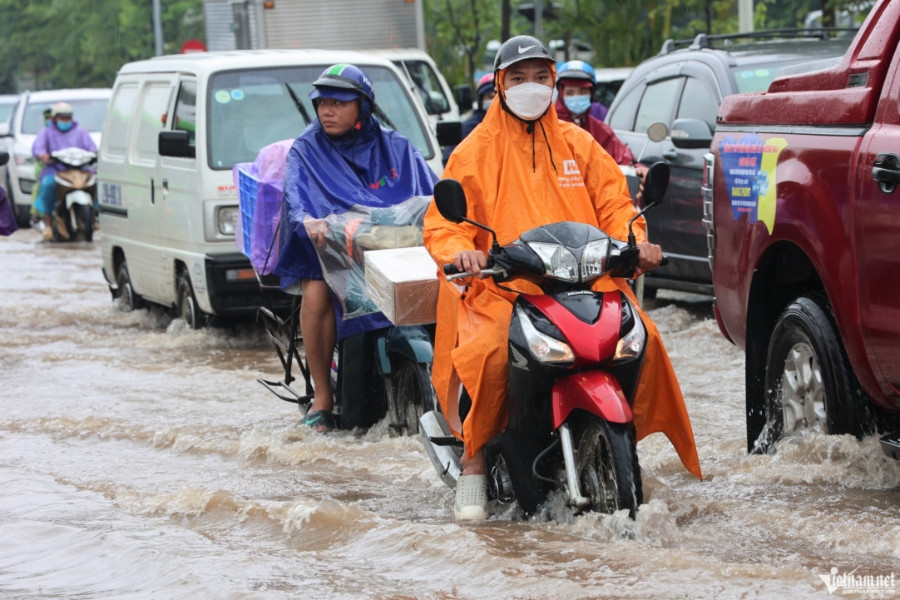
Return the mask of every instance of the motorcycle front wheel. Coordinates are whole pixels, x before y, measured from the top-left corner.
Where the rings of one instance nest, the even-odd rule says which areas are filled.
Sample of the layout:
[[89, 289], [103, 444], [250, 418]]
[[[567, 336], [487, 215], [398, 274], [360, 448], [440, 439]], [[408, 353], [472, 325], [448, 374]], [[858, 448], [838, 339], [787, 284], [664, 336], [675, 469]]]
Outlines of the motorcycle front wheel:
[[405, 431], [407, 435], [419, 435], [419, 419], [424, 413], [435, 409], [437, 401], [431, 380], [430, 366], [424, 363], [419, 363], [409, 359], [402, 359], [391, 377], [393, 403], [390, 408], [391, 414], [392, 427], [399, 432]]
[[630, 518], [634, 518], [638, 507], [643, 501], [642, 483], [637, 455], [634, 429], [632, 424], [622, 424], [610, 423], [593, 415], [585, 415], [575, 432], [573, 443], [576, 449], [575, 464], [582, 495], [590, 501], [588, 509], [597, 512], [610, 514], [627, 508]]

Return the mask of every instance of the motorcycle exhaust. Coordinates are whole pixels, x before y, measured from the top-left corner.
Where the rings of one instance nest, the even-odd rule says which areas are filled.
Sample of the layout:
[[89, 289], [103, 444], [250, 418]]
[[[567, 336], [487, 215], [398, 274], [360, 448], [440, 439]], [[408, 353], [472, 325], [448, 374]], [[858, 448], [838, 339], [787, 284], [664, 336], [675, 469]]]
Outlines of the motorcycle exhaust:
[[433, 410], [425, 413], [419, 418], [419, 428], [425, 450], [442, 481], [451, 488], [455, 488], [457, 480], [461, 473], [461, 465], [460, 460], [462, 445], [451, 433], [443, 414]]

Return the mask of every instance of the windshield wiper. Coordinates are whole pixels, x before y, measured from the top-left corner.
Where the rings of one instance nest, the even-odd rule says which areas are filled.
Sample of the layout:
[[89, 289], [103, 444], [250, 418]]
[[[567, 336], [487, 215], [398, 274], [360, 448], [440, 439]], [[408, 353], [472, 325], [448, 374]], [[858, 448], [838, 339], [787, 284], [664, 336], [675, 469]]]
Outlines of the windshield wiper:
[[294, 91], [288, 83], [284, 83], [285, 86], [289, 94], [298, 110], [306, 121], [306, 125], [310, 125], [311, 120], [306, 110], [301, 102], [296, 95]]

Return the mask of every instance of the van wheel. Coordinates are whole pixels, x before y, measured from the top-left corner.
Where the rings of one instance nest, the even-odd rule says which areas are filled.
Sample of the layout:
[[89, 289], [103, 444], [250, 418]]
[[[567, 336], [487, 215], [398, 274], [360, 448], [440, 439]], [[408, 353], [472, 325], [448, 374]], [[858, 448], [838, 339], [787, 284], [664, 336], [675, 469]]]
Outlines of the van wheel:
[[136, 294], [133, 288], [127, 266], [127, 262], [123, 260], [119, 267], [116, 275], [117, 293], [117, 297], [119, 300], [119, 308], [124, 312], [129, 312], [144, 307], [144, 301], [140, 296]]
[[847, 359], [826, 299], [818, 294], [799, 298], [782, 312], [771, 335], [766, 360], [764, 396], [765, 424], [762, 431], [752, 445], [755, 452], [771, 452], [779, 440], [815, 432], [830, 434], [851, 434], [859, 438], [868, 432], [869, 420], [865, 398]]
[[192, 287], [189, 276], [184, 272], [178, 275], [177, 289], [178, 293], [177, 316], [185, 321], [191, 329], [201, 329], [205, 324], [205, 318], [203, 313], [199, 308]]

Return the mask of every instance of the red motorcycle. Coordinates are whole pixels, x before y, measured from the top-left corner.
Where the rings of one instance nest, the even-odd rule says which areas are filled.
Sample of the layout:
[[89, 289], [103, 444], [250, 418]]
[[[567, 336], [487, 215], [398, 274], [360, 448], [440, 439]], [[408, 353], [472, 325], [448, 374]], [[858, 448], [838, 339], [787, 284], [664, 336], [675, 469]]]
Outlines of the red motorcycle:
[[[500, 247], [492, 230], [468, 218], [465, 194], [457, 181], [445, 178], [435, 186], [434, 197], [441, 215], [451, 222], [467, 222], [490, 232], [494, 239], [485, 273], [499, 284], [514, 277], [526, 277], [540, 284], [543, 295], [520, 294], [514, 303], [509, 333], [508, 424], [505, 430], [485, 447], [490, 498], [504, 502], [516, 501], [527, 514], [535, 513], [554, 490], [561, 490], [575, 512], [592, 511], [607, 513], [627, 509], [632, 518], [644, 498], [631, 408], [648, 335], [638, 312], [624, 292], [593, 292], [590, 285], [602, 275], [631, 278], [638, 264], [638, 247], [629, 222], [629, 241], [618, 241], [594, 226], [573, 222], [553, 223], [524, 232], [516, 242]], [[419, 426], [427, 452], [443, 481], [454, 488], [460, 472], [461, 442], [451, 435], [446, 419], [437, 409], [423, 414]], [[669, 167], [664, 163], [652, 164], [644, 185], [645, 208], [638, 215], [660, 202], [668, 185]], [[443, 266], [448, 280], [469, 276], [450, 264]]]

